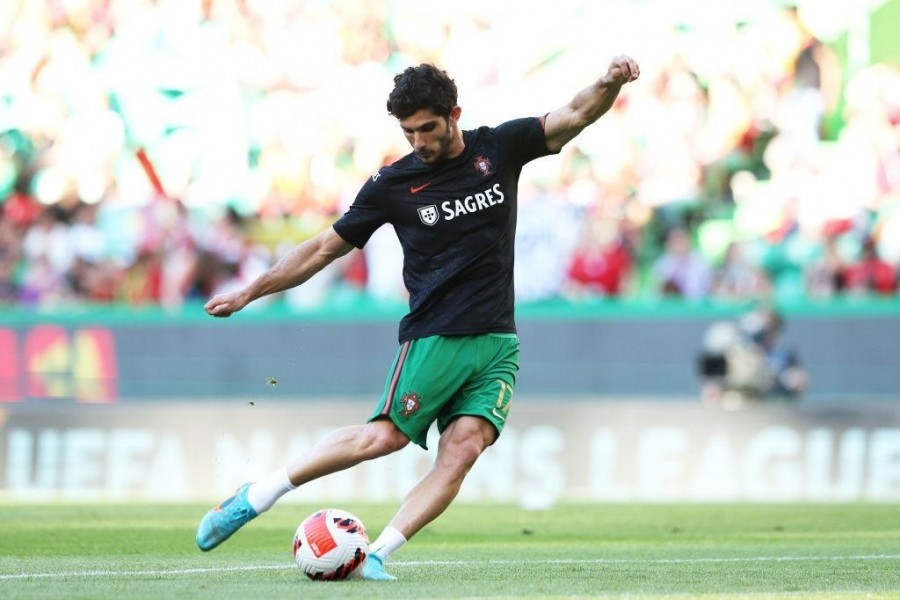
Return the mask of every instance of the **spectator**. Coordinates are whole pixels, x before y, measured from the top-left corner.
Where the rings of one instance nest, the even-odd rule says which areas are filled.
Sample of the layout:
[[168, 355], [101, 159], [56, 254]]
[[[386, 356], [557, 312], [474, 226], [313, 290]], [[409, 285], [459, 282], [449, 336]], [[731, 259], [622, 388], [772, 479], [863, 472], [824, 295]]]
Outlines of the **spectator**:
[[20, 231], [21, 228], [16, 226], [10, 219], [6, 218], [0, 212], [0, 260], [7, 260], [14, 263], [20, 259], [22, 247]]
[[881, 296], [892, 295], [897, 291], [897, 273], [894, 267], [880, 257], [878, 251], [876, 243], [870, 236], [864, 240], [862, 247], [862, 254], [859, 260], [852, 263], [844, 269], [844, 281], [848, 293], [855, 295], [877, 295]]
[[846, 288], [846, 262], [839, 249], [838, 236], [832, 235], [826, 235], [823, 243], [822, 254], [811, 263], [806, 269], [807, 287], [807, 293], [809, 297], [816, 299], [830, 298], [843, 293]]
[[825, 117], [837, 107], [841, 77], [839, 61], [832, 50], [814, 35], [795, 5], [789, 5], [786, 9], [789, 20], [795, 27], [797, 46], [787, 81], [783, 119], [778, 122], [781, 129], [789, 135], [802, 153], [814, 152], [820, 139], [824, 137]]
[[719, 299], [730, 300], [765, 299], [771, 290], [771, 283], [763, 270], [747, 258], [744, 245], [740, 242], [731, 242], [728, 246], [721, 264], [716, 267], [713, 274], [713, 284], [712, 295]]
[[15, 280], [14, 262], [10, 259], [6, 257], [0, 256], [0, 306], [8, 307], [15, 304], [19, 298], [19, 293], [18, 286]]
[[55, 269], [46, 255], [40, 254], [30, 260], [27, 264], [19, 296], [20, 303], [27, 307], [50, 307], [59, 305], [71, 298], [71, 291], [65, 276]]
[[658, 282], [658, 291], [664, 296], [679, 297], [691, 300], [699, 300], [708, 297], [711, 290], [712, 280], [712, 275], [710, 267], [706, 259], [695, 249], [689, 233], [685, 228], [674, 228], [667, 234], [665, 250], [654, 264], [654, 273]]
[[570, 259], [575, 241], [572, 232], [578, 230], [579, 220], [583, 212], [558, 191], [541, 186], [533, 188], [526, 186], [525, 193], [519, 196], [521, 206], [528, 206], [519, 213], [516, 235], [517, 260], [515, 266], [515, 292], [517, 300], [534, 301], [547, 300], [559, 297], [565, 285], [566, 266]]
[[568, 268], [568, 279], [569, 295], [574, 298], [585, 296], [594, 296], [617, 297], [623, 295], [629, 286], [634, 264], [632, 252], [625, 237], [619, 230], [622, 226], [621, 222], [600, 219], [587, 221], [587, 230], [575, 251]]
[[38, 216], [35, 224], [28, 229], [23, 239], [23, 254], [29, 271], [32, 266], [42, 262], [41, 268], [50, 269], [55, 277], [64, 277], [73, 263], [74, 258], [72, 246], [67, 225], [63, 222], [64, 216], [62, 210], [56, 207], [47, 207]]

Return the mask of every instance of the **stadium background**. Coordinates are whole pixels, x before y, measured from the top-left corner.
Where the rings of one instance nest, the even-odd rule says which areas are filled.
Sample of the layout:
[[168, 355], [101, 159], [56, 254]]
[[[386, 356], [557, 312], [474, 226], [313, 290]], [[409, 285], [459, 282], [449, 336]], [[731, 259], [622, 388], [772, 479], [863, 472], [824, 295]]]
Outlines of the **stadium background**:
[[[900, 262], [900, 2], [799, 2], [795, 10], [778, 2], [556, 2], [553, 13], [517, 11], [514, 2], [457, 2], [453, 10], [407, 1], [225, 2], [61, 0], [5, 3], [0, 11], [0, 304], [0, 490], [10, 500], [213, 499], [280, 464], [337, 424], [364, 419], [381, 387], [404, 305], [397, 246], [387, 230], [300, 289], [257, 305], [224, 323], [202, 314], [202, 299], [251, 279], [291, 246], [327, 226], [343, 210], [367, 175], [407, 150], [383, 104], [394, 73], [409, 64], [434, 60], [458, 81], [465, 127], [552, 110], [602, 72], [613, 53], [626, 52], [640, 60], [643, 75], [608, 114], [557, 157], [536, 162], [523, 173], [517, 261], [522, 371], [508, 431], [467, 482], [463, 498], [513, 500], [537, 508], [567, 497], [601, 500], [896, 500], [900, 497], [899, 310], [896, 275]], [[766, 402], [732, 412], [702, 405], [697, 360], [708, 325], [742, 315], [762, 302], [779, 308], [811, 383], [799, 402]], [[427, 464], [430, 455], [412, 449], [304, 489], [296, 500], [399, 497]], [[677, 285], [665, 281], [665, 266], [679, 231], [692, 249], [689, 276]]]

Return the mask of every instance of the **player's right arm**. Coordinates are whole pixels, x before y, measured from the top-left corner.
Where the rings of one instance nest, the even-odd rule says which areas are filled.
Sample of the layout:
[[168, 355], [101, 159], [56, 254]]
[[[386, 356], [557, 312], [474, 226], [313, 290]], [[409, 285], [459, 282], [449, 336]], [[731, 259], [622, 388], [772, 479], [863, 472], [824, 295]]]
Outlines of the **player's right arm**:
[[286, 290], [300, 285], [333, 261], [349, 252], [354, 246], [343, 239], [331, 226], [321, 233], [295, 247], [268, 270], [243, 289], [233, 292], [216, 295], [205, 304], [206, 313], [216, 317], [227, 317], [243, 308], [253, 301], [264, 296]]

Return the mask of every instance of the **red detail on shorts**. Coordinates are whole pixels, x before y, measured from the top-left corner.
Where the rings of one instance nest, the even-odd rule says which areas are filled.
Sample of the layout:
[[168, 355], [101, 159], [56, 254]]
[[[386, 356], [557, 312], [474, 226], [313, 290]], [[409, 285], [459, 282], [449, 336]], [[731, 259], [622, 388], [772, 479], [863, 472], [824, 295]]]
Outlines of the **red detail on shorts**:
[[388, 415], [392, 405], [396, 388], [409, 348], [411, 342], [408, 341], [403, 344], [393, 373], [384, 408], [381, 413], [381, 415]]
[[304, 533], [307, 539], [308, 544], [317, 558], [323, 555], [337, 547], [337, 543], [328, 528], [327, 523], [327, 511], [320, 511], [309, 518], [304, 524]]

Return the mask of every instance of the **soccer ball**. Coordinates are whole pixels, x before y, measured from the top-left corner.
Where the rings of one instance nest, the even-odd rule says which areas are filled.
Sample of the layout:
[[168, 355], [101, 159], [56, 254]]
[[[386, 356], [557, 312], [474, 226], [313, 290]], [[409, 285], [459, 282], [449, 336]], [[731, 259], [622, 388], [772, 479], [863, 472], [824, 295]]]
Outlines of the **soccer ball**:
[[340, 509], [331, 508], [317, 511], [308, 517], [298, 526], [293, 539], [293, 552], [295, 560], [300, 569], [312, 580], [340, 580], [346, 578], [362, 565], [368, 555], [369, 539], [362, 521], [352, 514]]

